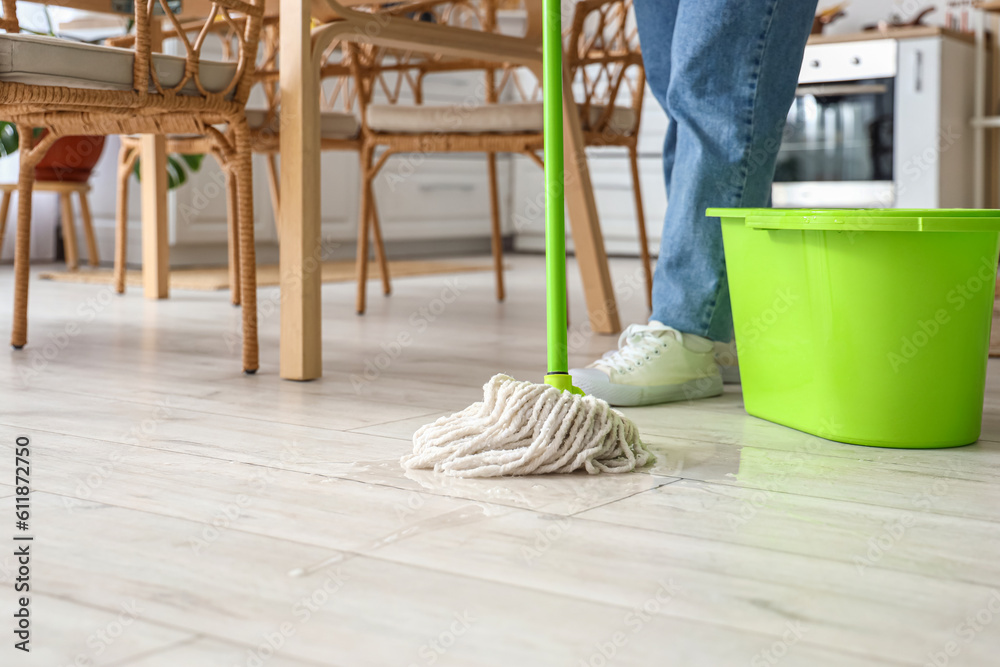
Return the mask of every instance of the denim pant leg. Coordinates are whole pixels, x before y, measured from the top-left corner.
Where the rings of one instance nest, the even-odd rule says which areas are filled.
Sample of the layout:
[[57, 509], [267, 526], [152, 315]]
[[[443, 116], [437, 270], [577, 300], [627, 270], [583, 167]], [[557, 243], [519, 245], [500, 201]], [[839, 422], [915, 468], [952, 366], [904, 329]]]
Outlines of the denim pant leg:
[[671, 51], [679, 0], [634, 0], [634, 5], [647, 82], [654, 97], [668, 115], [668, 125], [662, 152], [664, 183], [668, 198], [676, 145], [676, 125], [669, 117], [666, 100], [671, 70]]
[[[719, 219], [704, 216], [709, 206], [736, 207], [767, 206], [775, 162], [787, 113], [793, 98], [804, 48], [816, 7], [816, 0], [636, 0], [640, 38], [651, 88], [668, 115], [674, 136], [668, 134], [664, 155], [668, 202], [653, 288], [653, 318], [681, 331], [721, 341], [731, 340], [733, 325]], [[670, 39], [660, 38], [658, 30], [673, 29]], [[664, 55], [662, 45], [669, 44], [669, 53]]]

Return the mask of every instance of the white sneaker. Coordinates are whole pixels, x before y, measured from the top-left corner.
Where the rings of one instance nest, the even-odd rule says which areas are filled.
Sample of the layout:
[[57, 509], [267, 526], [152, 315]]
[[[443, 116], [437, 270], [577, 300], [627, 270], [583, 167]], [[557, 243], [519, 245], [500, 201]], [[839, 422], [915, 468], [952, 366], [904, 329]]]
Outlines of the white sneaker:
[[609, 352], [586, 368], [570, 370], [574, 385], [591, 395], [602, 399], [615, 406], [636, 406], [717, 396], [723, 392], [723, 381], [714, 357], [715, 347], [712, 341], [696, 335], [682, 333], [657, 321], [645, 325], [631, 324], [620, 336], [617, 350]]
[[715, 360], [720, 369], [721, 375], [725, 384], [741, 384], [736, 344], [735, 340], [728, 343], [714, 342], [714, 352]]

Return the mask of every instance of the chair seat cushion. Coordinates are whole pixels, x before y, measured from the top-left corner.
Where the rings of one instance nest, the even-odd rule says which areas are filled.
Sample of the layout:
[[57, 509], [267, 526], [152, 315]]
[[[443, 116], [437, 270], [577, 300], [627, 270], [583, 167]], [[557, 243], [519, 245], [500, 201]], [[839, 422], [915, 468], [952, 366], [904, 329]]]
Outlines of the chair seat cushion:
[[[541, 102], [520, 103], [485, 104], [478, 106], [444, 105], [437, 106], [419, 105], [373, 105], [368, 108], [367, 119], [370, 128], [377, 132], [409, 134], [426, 133], [450, 133], [463, 134], [541, 132], [543, 128], [543, 106]], [[615, 106], [611, 114], [609, 125], [613, 132], [624, 133], [635, 131], [637, 118], [633, 108]], [[590, 120], [592, 124], [598, 122], [605, 108], [595, 105], [590, 107]]]
[[[351, 139], [357, 137], [360, 132], [360, 122], [354, 114], [341, 112], [323, 111], [320, 115], [320, 137], [328, 139]], [[247, 120], [251, 129], [258, 130], [263, 130], [268, 119], [266, 110], [247, 108], [246, 113]], [[277, 134], [280, 130], [280, 116], [276, 114], [266, 128]]]
[[[33, 85], [108, 90], [128, 91], [133, 89], [134, 50], [88, 44], [52, 37], [23, 34], [1, 34], [0, 39], [0, 81], [16, 82]], [[219, 92], [229, 85], [237, 70], [237, 63], [202, 60], [199, 65], [202, 87], [211, 92]], [[163, 88], [172, 88], [184, 78], [185, 57], [154, 53], [151, 60]], [[188, 81], [180, 92], [187, 95], [201, 95], [193, 81]], [[150, 80], [150, 91], [156, 91], [155, 86]]]

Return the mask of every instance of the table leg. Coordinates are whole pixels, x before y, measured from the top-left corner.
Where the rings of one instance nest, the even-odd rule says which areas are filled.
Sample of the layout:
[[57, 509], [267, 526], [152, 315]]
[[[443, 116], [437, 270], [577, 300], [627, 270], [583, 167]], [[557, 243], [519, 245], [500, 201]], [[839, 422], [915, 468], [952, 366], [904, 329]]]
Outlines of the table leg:
[[565, 195], [576, 258], [580, 269], [591, 327], [596, 333], [609, 334], [618, 333], [621, 328], [613, 286], [588, 168], [578, 106], [575, 101], [569, 76], [564, 67], [563, 103], [564, 107]]
[[[166, 140], [164, 136], [143, 135], [140, 143], [141, 177], [142, 271], [144, 291], [146, 299], [162, 299], [169, 297], [169, 249], [167, 195]], [[162, 44], [162, 25], [160, 21], [151, 21], [149, 38], [152, 52], [160, 51]]]
[[282, 166], [280, 171], [281, 203], [280, 279], [281, 293], [280, 373], [282, 378], [293, 380], [309, 380], [319, 378], [322, 373], [321, 342], [321, 285], [319, 109], [319, 88], [318, 73], [313, 65], [310, 26], [310, 3], [305, 0], [280, 0], [280, 51], [282, 59], [280, 86], [282, 105], [280, 143]]
[[168, 225], [166, 148], [165, 137], [161, 135], [143, 135], [141, 141], [142, 250], [142, 272], [145, 297], [149, 299], [162, 299], [169, 297], [169, 248]]

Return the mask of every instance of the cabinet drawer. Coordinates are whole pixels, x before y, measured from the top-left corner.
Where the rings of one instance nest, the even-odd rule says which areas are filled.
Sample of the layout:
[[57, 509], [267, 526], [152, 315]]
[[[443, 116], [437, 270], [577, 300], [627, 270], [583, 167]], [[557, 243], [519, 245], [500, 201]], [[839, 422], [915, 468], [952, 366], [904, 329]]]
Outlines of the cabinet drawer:
[[897, 72], [897, 41], [892, 39], [827, 44], [814, 44], [806, 47], [799, 78], [799, 84], [886, 78], [894, 77]]
[[[612, 254], [638, 256], [638, 231], [629, 161], [624, 155], [612, 156], [606, 151], [603, 156], [591, 155], [588, 163], [602, 232], [607, 251]], [[543, 187], [540, 171], [525, 158], [517, 157], [515, 162], [512, 204], [513, 223], [516, 234], [514, 247], [527, 251], [541, 251], [544, 247], [544, 224], [542, 207]], [[650, 158], [640, 158], [639, 165], [641, 190], [643, 196], [647, 235], [651, 252], [657, 253], [666, 203], [661, 159], [657, 156]], [[572, 248], [572, 236], [568, 233], [568, 245]]]
[[[392, 156], [383, 168], [375, 182], [375, 189], [381, 219], [396, 229], [393, 237], [406, 236], [402, 226], [436, 224], [452, 228], [452, 223], [461, 222], [466, 236], [490, 235], [490, 193], [486, 160], [484, 156], [456, 157], [423, 156], [419, 154]], [[500, 182], [502, 202], [507, 179], [506, 158], [498, 158], [498, 178]]]

